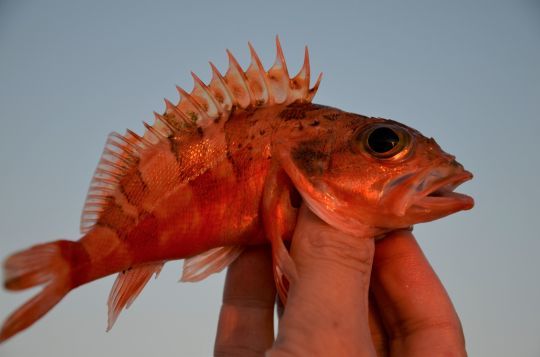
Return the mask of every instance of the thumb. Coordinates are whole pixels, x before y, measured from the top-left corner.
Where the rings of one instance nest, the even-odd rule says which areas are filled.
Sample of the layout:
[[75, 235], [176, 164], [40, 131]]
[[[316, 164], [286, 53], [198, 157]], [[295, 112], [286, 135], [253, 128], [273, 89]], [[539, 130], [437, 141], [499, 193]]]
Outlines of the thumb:
[[374, 251], [374, 239], [358, 238], [341, 232], [327, 225], [304, 206], [302, 206], [292, 242], [291, 255], [297, 267], [298, 279], [289, 289], [287, 303], [284, 313], [279, 323], [279, 330], [274, 349], [268, 352], [270, 356], [291, 355], [308, 355], [313, 356], [330, 355], [375, 356], [368, 323], [368, 299], [369, 283]]

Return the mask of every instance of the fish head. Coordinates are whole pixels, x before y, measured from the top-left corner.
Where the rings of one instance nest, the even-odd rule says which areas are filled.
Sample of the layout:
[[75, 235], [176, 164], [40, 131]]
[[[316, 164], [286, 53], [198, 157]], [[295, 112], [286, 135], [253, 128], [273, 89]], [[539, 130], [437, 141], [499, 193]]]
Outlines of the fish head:
[[431, 221], [459, 211], [471, 209], [475, 203], [471, 197], [454, 191], [459, 185], [474, 177], [453, 156], [443, 151], [433, 138], [426, 137], [416, 130], [395, 121], [378, 118], [370, 118], [349, 114], [350, 119], [334, 130], [327, 131], [326, 135], [319, 135], [296, 141], [290, 148], [289, 161], [285, 168], [300, 193], [311, 210], [323, 220], [341, 230], [355, 234], [382, 233], [390, 230], [409, 227], [417, 223]]

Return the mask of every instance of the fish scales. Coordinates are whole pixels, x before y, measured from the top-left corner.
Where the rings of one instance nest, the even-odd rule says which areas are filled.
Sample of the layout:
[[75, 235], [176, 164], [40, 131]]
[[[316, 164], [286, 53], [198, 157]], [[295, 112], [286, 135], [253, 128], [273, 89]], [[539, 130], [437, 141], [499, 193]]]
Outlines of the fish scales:
[[298, 209], [302, 203], [329, 224], [360, 239], [370, 239], [472, 207], [472, 198], [453, 191], [457, 186], [473, 177], [452, 156], [444, 152], [435, 141], [404, 125], [391, 120], [362, 116], [312, 102], [321, 78], [311, 88], [309, 58], [306, 47], [304, 64], [295, 77], [289, 75], [279, 40], [276, 39], [277, 54], [274, 65], [266, 71], [250, 43], [251, 63], [245, 72], [228, 50], [229, 67], [223, 76], [212, 63], [212, 80], [206, 85], [193, 73], [194, 87], [190, 94], [178, 87], [181, 98], [177, 105], [165, 99], [166, 112], [156, 115], [153, 125], [144, 123], [147, 131], [141, 136], [129, 130], [123, 135], [111, 133], [89, 189], [81, 220], [81, 239], [77, 241], [62, 240], [38, 245], [8, 257], [5, 263], [5, 287], [14, 291], [42, 285], [43, 290], [8, 317], [0, 332], [0, 343], [30, 326], [54, 306], [72, 289], [107, 275], [118, 273], [109, 297], [108, 330], [112, 327], [123, 309], [130, 306], [153, 275], [157, 275], [166, 261], [185, 259], [182, 281], [197, 281], [225, 268], [241, 254], [245, 246], [270, 243], [276, 287], [282, 301], [286, 303], [287, 287], [297, 281], [296, 269], [283, 241], [292, 238]]

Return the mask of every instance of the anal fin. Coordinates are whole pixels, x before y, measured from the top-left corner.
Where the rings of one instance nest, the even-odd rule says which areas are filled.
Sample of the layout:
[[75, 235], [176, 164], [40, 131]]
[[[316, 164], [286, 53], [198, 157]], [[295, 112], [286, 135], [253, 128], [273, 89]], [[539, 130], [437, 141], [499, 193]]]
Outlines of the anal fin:
[[181, 280], [183, 282], [194, 282], [202, 280], [214, 273], [220, 272], [230, 264], [243, 252], [244, 248], [241, 246], [224, 246], [216, 248], [210, 250], [190, 258], [186, 259], [185, 258]]
[[147, 264], [138, 266], [126, 271], [119, 273], [111, 290], [108, 301], [108, 324], [107, 331], [109, 331], [113, 326], [123, 308], [128, 309], [143, 289], [153, 274], [156, 274], [156, 279], [164, 264], [164, 262], [157, 262], [159, 263]]

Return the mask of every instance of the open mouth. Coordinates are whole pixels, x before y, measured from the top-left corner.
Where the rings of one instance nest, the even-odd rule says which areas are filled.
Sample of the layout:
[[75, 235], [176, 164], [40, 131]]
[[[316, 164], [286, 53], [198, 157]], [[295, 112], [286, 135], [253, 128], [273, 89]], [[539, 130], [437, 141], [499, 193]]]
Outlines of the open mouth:
[[452, 207], [458, 206], [462, 209], [469, 209], [473, 207], [474, 201], [470, 196], [453, 191], [461, 184], [472, 179], [473, 175], [467, 171], [463, 171], [457, 174], [451, 175], [445, 178], [436, 180], [430, 184], [425, 181], [431, 181], [427, 177], [420, 186], [430, 186], [421, 193], [421, 198], [413, 205], [418, 206], [423, 208]]

